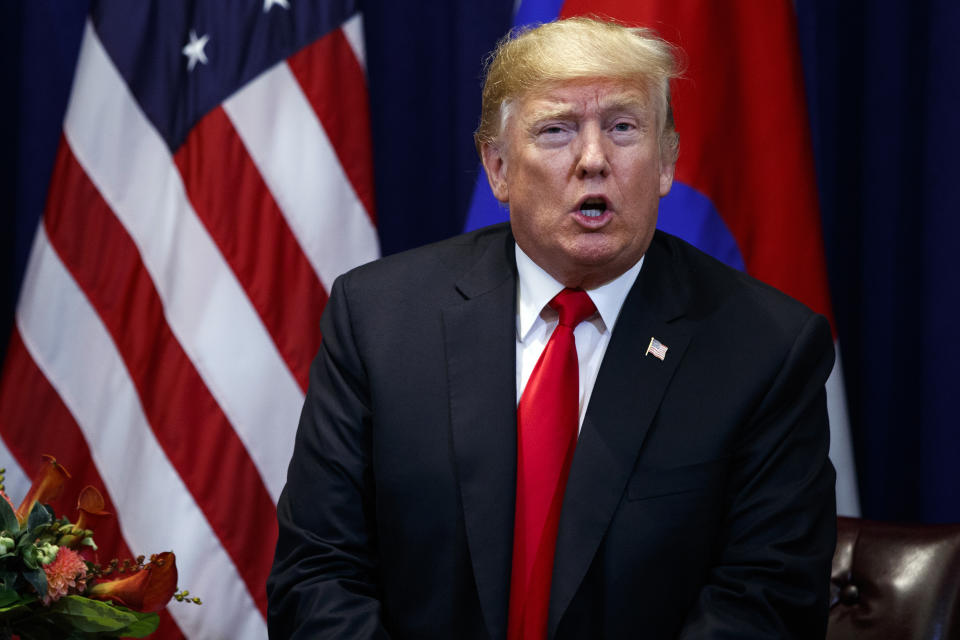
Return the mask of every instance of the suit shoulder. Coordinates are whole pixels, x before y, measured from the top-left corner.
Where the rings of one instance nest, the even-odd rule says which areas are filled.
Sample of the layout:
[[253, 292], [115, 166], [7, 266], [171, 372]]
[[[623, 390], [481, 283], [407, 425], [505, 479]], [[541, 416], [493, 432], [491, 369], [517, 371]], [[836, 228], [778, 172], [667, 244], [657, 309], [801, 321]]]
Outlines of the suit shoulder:
[[493, 261], [509, 272], [513, 261], [512, 238], [507, 223], [488, 227], [385, 257], [359, 266], [337, 278], [331, 295], [348, 297], [360, 306], [368, 304], [380, 309], [393, 309], [393, 313], [408, 312], [419, 306], [428, 307], [444, 306], [462, 300], [456, 286], [468, 272], [491, 256], [497, 256]]
[[793, 334], [816, 314], [804, 304], [772, 286], [719, 261], [681, 239], [658, 230], [654, 242], [661, 251], [669, 255], [688, 291], [691, 315], [703, 317], [715, 314], [753, 317], [753, 322], [761, 322], [789, 334]]
[[360, 282], [386, 279], [392, 281], [410, 280], [414, 282], [440, 274], [448, 278], [455, 279], [474, 264], [490, 247], [492, 243], [503, 243], [510, 237], [509, 224], [502, 223], [455, 236], [381, 258], [355, 268], [342, 276]]

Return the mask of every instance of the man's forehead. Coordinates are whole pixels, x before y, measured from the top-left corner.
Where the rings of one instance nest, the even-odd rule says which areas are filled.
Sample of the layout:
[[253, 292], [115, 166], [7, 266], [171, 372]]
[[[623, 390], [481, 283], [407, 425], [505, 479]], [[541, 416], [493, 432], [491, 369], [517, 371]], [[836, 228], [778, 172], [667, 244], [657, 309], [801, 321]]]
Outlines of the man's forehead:
[[531, 115], [541, 112], [566, 111], [575, 111], [595, 105], [603, 110], [610, 109], [627, 108], [645, 110], [649, 107], [648, 93], [636, 83], [612, 80], [577, 80], [560, 83], [555, 83], [531, 90], [520, 99], [521, 109]]

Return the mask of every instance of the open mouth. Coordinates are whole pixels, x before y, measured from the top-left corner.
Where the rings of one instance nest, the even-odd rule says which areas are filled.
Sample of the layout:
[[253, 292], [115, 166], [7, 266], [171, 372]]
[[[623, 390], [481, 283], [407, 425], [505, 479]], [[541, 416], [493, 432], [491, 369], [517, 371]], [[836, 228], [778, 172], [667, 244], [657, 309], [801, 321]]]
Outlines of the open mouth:
[[608, 208], [607, 200], [601, 197], [589, 197], [580, 204], [579, 210], [582, 215], [588, 218], [599, 218]]

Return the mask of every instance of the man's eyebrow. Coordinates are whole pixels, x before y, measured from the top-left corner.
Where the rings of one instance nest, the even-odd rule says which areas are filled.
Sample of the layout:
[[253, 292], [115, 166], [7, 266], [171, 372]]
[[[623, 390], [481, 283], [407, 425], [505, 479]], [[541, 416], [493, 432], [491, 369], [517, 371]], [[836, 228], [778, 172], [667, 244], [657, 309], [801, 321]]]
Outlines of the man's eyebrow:
[[607, 113], [627, 110], [637, 112], [638, 115], [645, 116], [650, 109], [647, 99], [643, 96], [632, 92], [625, 92], [612, 95], [601, 101], [601, 112]]
[[604, 101], [601, 107], [602, 112], [629, 110], [638, 110], [643, 114], [649, 109], [646, 103], [642, 98], [635, 96], [625, 95], [615, 97], [608, 101]]
[[577, 116], [581, 110], [576, 108], [572, 105], [559, 103], [554, 106], [546, 106], [533, 112], [529, 117], [529, 121], [533, 123], [541, 122], [547, 120], [566, 120]]
[[[557, 101], [548, 103], [544, 107], [533, 112], [529, 117], [529, 123], [538, 123], [547, 120], [565, 120], [576, 117], [583, 111], [573, 104]], [[632, 94], [627, 93], [611, 96], [601, 102], [601, 112], [606, 113], [629, 110], [637, 111], [639, 115], [646, 117], [647, 106], [643, 97]]]

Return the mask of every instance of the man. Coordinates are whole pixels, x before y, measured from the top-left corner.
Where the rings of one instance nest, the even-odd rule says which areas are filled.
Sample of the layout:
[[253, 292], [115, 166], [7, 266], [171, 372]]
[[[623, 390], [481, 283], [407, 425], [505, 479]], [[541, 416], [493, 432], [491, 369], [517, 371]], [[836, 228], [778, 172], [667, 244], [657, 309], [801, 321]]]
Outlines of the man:
[[834, 474], [829, 459], [824, 384], [834, 360], [826, 321], [790, 298], [715, 261], [675, 238], [655, 231], [658, 200], [670, 190], [677, 148], [667, 89], [677, 70], [671, 48], [648, 31], [574, 18], [510, 36], [500, 44], [488, 68], [477, 144], [494, 194], [510, 208], [511, 222], [363, 266], [336, 281], [321, 326], [324, 341], [315, 362], [287, 483], [278, 507], [280, 537], [268, 591], [272, 637], [384, 638], [812, 638], [824, 635], [830, 562], [835, 539]]

